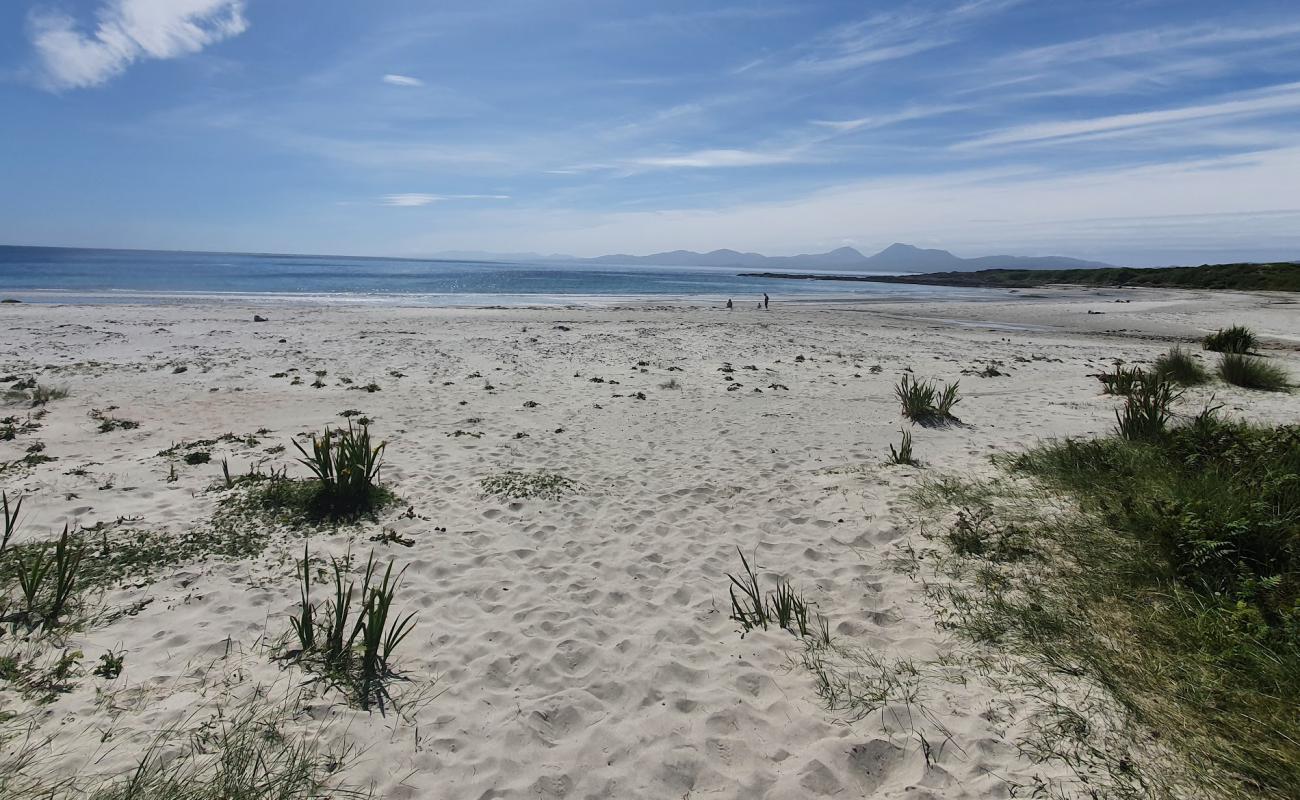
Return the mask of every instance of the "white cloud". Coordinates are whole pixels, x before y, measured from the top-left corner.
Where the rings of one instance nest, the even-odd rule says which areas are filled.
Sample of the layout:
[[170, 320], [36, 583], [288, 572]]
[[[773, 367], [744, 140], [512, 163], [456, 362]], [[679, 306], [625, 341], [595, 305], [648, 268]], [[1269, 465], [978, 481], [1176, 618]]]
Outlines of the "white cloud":
[[676, 155], [633, 158], [626, 162], [634, 166], [661, 168], [707, 168], [756, 166], [791, 163], [808, 160], [793, 152], [767, 152], [731, 149], [711, 149]]
[[414, 77], [398, 74], [390, 74], [383, 75], [382, 81], [390, 85], [405, 87], [420, 87], [424, 85], [423, 81]]
[[400, 193], [387, 195], [380, 199], [383, 205], [394, 207], [419, 207], [446, 200], [507, 200], [512, 198], [508, 195], [468, 194], [446, 195], [438, 195], [422, 193]]
[[1171, 124], [1227, 117], [1248, 117], [1300, 110], [1300, 81], [1239, 94], [1218, 102], [1169, 109], [1104, 116], [1086, 119], [1045, 122], [1012, 127], [984, 135], [960, 144], [958, 148], [972, 148], [1076, 139], [1082, 137], [1101, 135]]
[[145, 59], [170, 59], [199, 52], [209, 45], [244, 32], [247, 28], [243, 0], [108, 0], [97, 12], [97, 23], [90, 33], [82, 33], [76, 20], [66, 14], [44, 11], [34, 12], [29, 19], [31, 39], [40, 61], [42, 83], [52, 90], [83, 88], [101, 85], [123, 73], [132, 63]]
[[950, 248], [964, 256], [1000, 252], [1073, 255], [1120, 263], [1160, 263], [1230, 259], [1250, 252], [1264, 259], [1300, 256], [1300, 206], [1291, 187], [1300, 183], [1300, 146], [1216, 158], [1067, 173], [1050, 170], [981, 170], [889, 177], [848, 184], [785, 200], [707, 208], [673, 208], [611, 213], [580, 211], [501, 210], [459, 227], [457, 236], [410, 242], [408, 250], [456, 247], [513, 232], [503, 245], [516, 249], [572, 252], [588, 255], [610, 252], [650, 252], [677, 247], [703, 251], [725, 246], [774, 253], [800, 251], [819, 243], [834, 243], [848, 235], [868, 249], [899, 241]]

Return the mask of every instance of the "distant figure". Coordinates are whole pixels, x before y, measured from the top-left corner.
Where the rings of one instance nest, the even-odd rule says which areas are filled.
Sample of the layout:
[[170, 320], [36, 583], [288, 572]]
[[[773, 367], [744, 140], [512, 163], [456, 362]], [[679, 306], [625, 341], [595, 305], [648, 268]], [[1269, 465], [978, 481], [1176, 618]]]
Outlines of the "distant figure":
[[732, 299], [729, 298], [726, 303], [726, 307], [729, 311], [733, 309], [733, 303]]
[[770, 299], [766, 292], [763, 297], [763, 302], [762, 307], [763, 305], [764, 310], [768, 310]]

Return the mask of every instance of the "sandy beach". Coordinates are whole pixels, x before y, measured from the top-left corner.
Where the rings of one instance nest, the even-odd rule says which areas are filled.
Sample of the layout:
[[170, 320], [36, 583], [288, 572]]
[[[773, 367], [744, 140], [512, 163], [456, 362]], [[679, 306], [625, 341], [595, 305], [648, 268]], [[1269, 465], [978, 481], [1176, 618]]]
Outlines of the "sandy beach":
[[[1034, 710], [1015, 693], [963, 672], [959, 659], [973, 647], [940, 630], [916, 579], [891, 564], [919, 535], [906, 495], [929, 475], [991, 473], [989, 455], [1049, 438], [1109, 432], [1117, 405], [1094, 376], [1121, 360], [1139, 365], [1230, 323], [1251, 325], [1270, 356], [1300, 376], [1300, 303], [1287, 295], [1030, 289], [1005, 302], [776, 303], [771, 310], [631, 303], [605, 308], [430, 308], [238, 305], [0, 305], [0, 373], [69, 390], [0, 448], [0, 489], [25, 498], [18, 542], [56, 537], [65, 524], [88, 531], [96, 548], [141, 534], [178, 538], [222, 515], [222, 466], [306, 475], [292, 443], [363, 416], [387, 446], [381, 480], [401, 501], [357, 525], [249, 530], [264, 545], [250, 558], [205, 557], [125, 580], [95, 596], [96, 619], [70, 634], [64, 652], [81, 652], [78, 677], [48, 702], [0, 689], [0, 712], [40, 745], [39, 774], [92, 781], [129, 772], [159, 735], [179, 743], [221, 710], [284, 706], [287, 729], [339, 757], [338, 783], [389, 798], [597, 798], [1012, 797], [1066, 774], [1064, 765], [1036, 761], [1016, 745]], [[417, 613], [413, 632], [398, 651], [392, 706], [364, 712], [278, 655], [299, 597], [294, 568], [306, 541], [314, 558], [375, 555], [405, 568], [395, 607]], [[800, 643], [784, 629], [741, 633], [731, 617], [727, 574], [740, 570], [739, 548], [768, 585], [788, 578], [827, 620], [834, 636], [885, 660], [930, 663], [910, 703], [890, 702], [860, 718], [825, 708], [799, 659]], [[903, 426], [893, 385], [906, 373], [961, 384], [960, 426], [912, 429], [921, 469], [884, 463]], [[1220, 384], [1188, 391], [1180, 406], [1194, 412], [1212, 395], [1236, 418], [1274, 422], [1296, 419], [1300, 395], [1254, 392]], [[573, 490], [554, 498], [514, 498], [485, 491], [485, 477], [543, 470], [572, 480]], [[96, 677], [90, 670], [105, 652], [125, 653], [120, 676]], [[204, 440], [207, 463], [185, 463], [185, 444]], [[1, 413], [22, 422], [32, 410], [10, 404]], [[103, 418], [139, 423], [100, 433]]]

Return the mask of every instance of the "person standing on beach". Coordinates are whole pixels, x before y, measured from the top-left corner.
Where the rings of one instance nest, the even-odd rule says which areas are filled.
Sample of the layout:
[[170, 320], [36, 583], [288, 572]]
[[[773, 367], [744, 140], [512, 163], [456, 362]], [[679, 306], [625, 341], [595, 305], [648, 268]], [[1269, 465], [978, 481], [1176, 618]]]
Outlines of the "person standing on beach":
[[765, 292], [763, 295], [763, 309], [766, 310], [768, 309], [770, 300], [768, 295]]

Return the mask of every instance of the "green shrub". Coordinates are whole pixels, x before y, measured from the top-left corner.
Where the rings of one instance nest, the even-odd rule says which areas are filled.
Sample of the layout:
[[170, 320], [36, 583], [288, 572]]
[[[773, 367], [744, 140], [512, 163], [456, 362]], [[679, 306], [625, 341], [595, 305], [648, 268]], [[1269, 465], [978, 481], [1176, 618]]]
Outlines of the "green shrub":
[[921, 425], [930, 426], [950, 424], [959, 421], [952, 413], [952, 408], [961, 400], [958, 396], [958, 383], [946, 384], [941, 390], [935, 381], [918, 381], [906, 373], [895, 387], [895, 393], [901, 405], [901, 411], [903, 416]]
[[350, 421], [347, 430], [332, 431], [327, 427], [321, 437], [313, 436], [310, 452], [295, 440], [294, 445], [304, 457], [298, 460], [310, 469], [319, 483], [314, 498], [316, 511], [332, 518], [353, 518], [374, 508], [377, 504], [379, 489], [379, 473], [386, 441], [373, 446], [367, 425], [355, 430]]
[[1268, 391], [1287, 391], [1290, 386], [1289, 376], [1284, 369], [1268, 362], [1262, 358], [1234, 353], [1226, 353], [1221, 358], [1218, 370], [1220, 376], [1225, 382], [1245, 388]]
[[1168, 423], [1173, 418], [1172, 404], [1181, 396], [1181, 392], [1174, 389], [1172, 384], [1143, 375], [1133, 385], [1126, 397], [1123, 408], [1116, 411], [1117, 431], [1122, 438], [1130, 440], [1145, 440], [1154, 439], [1164, 434]]
[[1243, 354], [1258, 348], [1258, 338], [1249, 328], [1235, 325], [1226, 329], [1220, 329], [1214, 333], [1206, 336], [1202, 342], [1204, 349], [1217, 352]]
[[1210, 373], [1195, 356], [1179, 347], [1175, 346], [1167, 353], [1157, 358], [1154, 367], [1154, 372], [1160, 379], [1176, 383], [1183, 386], [1194, 386], [1206, 383], [1210, 380]]
[[1153, 377], [1138, 367], [1125, 367], [1117, 363], [1112, 373], [1103, 373], [1097, 376], [1103, 384], [1103, 393], [1120, 396], [1128, 396], [1141, 384], [1150, 380]]

